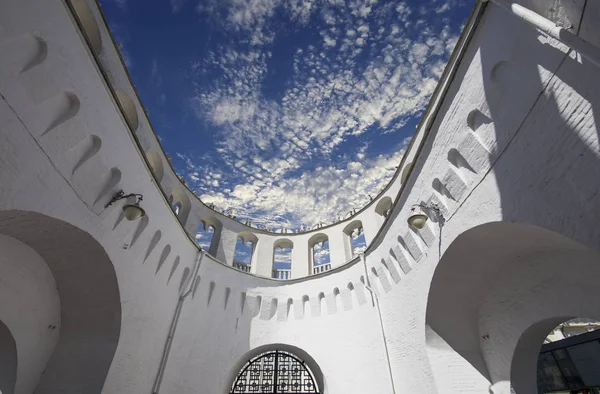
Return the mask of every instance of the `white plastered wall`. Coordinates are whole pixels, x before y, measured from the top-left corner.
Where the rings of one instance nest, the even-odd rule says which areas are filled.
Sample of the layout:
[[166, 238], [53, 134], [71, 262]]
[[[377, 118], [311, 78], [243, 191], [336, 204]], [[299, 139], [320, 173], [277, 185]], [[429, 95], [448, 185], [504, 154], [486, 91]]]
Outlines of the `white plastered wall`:
[[60, 312], [60, 302], [54, 279], [46, 263], [33, 249], [16, 239], [0, 234], [0, 304], [0, 319], [8, 328], [16, 341], [18, 366], [15, 394], [31, 393], [37, 385], [59, 337], [61, 325]]
[[[252, 277], [205, 257], [191, 297], [186, 300], [165, 374], [162, 392], [196, 391], [221, 392], [228, 387], [231, 369], [248, 350], [265, 344], [286, 343], [306, 350], [325, 373], [327, 393], [358, 392], [392, 392], [385, 353], [389, 354], [395, 392], [486, 392], [491, 382], [445, 344], [443, 336], [427, 331], [427, 295], [439, 256], [461, 233], [480, 224], [498, 220], [528, 222], [560, 233], [598, 251], [598, 201], [595, 177], [599, 148], [595, 122], [598, 94], [597, 69], [577, 56], [566, 56], [566, 49], [491, 5], [419, 156], [400, 200], [380, 236], [367, 254], [367, 278], [378, 295], [382, 312], [383, 332], [369, 292], [361, 284], [365, 269], [356, 260], [327, 274], [287, 283]], [[122, 304], [121, 337], [103, 392], [110, 393], [151, 391], [181, 286], [188, 282], [197, 251], [154, 182], [140, 152], [160, 148], [144, 136], [144, 117], [138, 116], [143, 149], [138, 149], [115, 102], [62, 2], [50, 1], [28, 8], [36, 12], [20, 13], [29, 2], [4, 2], [0, 16], [0, 55], [0, 83], [1, 154], [8, 164], [0, 168], [1, 191], [0, 203], [3, 210], [16, 209], [43, 213], [82, 228], [101, 244], [115, 266]], [[439, 202], [447, 219], [439, 249], [438, 226], [431, 220], [422, 231], [412, 231], [406, 224], [410, 204], [429, 201]], [[123, 220], [119, 204], [104, 210], [104, 204], [117, 189], [143, 193], [147, 217], [132, 223]], [[295, 248], [308, 241], [309, 234], [258, 234], [256, 273], [270, 277], [273, 244], [280, 236], [293, 240]], [[336, 227], [317, 230], [328, 234], [332, 255], [345, 256]], [[189, 235], [206, 211], [192, 204], [184, 225]], [[166, 170], [161, 183], [167, 195], [177, 185]], [[108, 79], [127, 94], [132, 94], [116, 71]], [[224, 218], [232, 235], [248, 229], [243, 224]], [[589, 18], [583, 17], [586, 37], [597, 37]], [[437, 350], [453, 361], [453, 369], [435, 357]], [[433, 187], [436, 178], [449, 191], [450, 198]], [[472, 171], [460, 163], [452, 148], [470, 165]], [[366, 224], [370, 210], [355, 216]], [[114, 48], [109, 45], [101, 52], [108, 57]], [[597, 6], [591, 5], [588, 12], [598, 12]]]
[[[115, 103], [104, 83], [63, 1], [36, 2], [8, 1], [0, 5], [0, 92], [3, 98], [0, 102], [0, 155], [4, 163], [0, 168], [0, 206], [3, 211], [16, 210], [38, 212], [71, 224], [91, 235], [105, 250], [113, 264], [118, 280], [122, 308], [120, 340], [104, 387], [105, 393], [150, 392], [160, 360], [171, 317], [179, 295], [180, 283], [195, 261], [197, 250], [189, 241], [161, 194], [151, 182], [149, 173], [129, 133], [124, 119], [116, 109]], [[124, 220], [121, 209], [123, 200], [105, 210], [104, 205], [120, 187], [126, 191], [144, 194], [143, 206], [149, 215], [135, 222]], [[16, 57], [15, 48], [23, 49]]]
[[[363, 392], [392, 393], [381, 334], [375, 308], [368, 291], [360, 284], [365, 268], [359, 263], [354, 263], [350, 268], [335, 275], [328, 275], [282, 286], [280, 282], [243, 275], [232, 269], [219, 264], [209, 257], [203, 257], [197, 284], [182, 313], [163, 385], [163, 392], [192, 392], [200, 387], [207, 393], [226, 393], [232, 383], [232, 369], [248, 351], [264, 345], [287, 344], [303, 349], [315, 360], [323, 372], [328, 393]], [[334, 288], [339, 288], [339, 295], [334, 295]], [[349, 282], [355, 288], [351, 291], [348, 287]], [[322, 292], [325, 298], [318, 299]]]

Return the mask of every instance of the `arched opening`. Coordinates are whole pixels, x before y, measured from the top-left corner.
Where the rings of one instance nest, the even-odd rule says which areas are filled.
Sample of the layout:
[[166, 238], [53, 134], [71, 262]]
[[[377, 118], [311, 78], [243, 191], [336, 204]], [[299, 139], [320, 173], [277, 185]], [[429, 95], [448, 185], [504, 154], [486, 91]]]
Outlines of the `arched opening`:
[[326, 303], [325, 294], [322, 292], [321, 291], [318, 295], [319, 309], [319, 313], [322, 315], [324, 315], [326, 311]]
[[252, 261], [256, 244], [258, 241], [257, 237], [253, 234], [249, 232], [243, 232], [238, 235], [234, 254], [233, 267], [240, 270], [244, 272], [251, 272]]
[[360, 220], [355, 220], [347, 225], [344, 229], [345, 238], [344, 243], [346, 255], [346, 259], [351, 259], [355, 257], [366, 249], [366, 240], [364, 234], [362, 223]]
[[595, 331], [600, 329], [600, 321], [584, 318], [573, 318], [565, 321], [555, 327], [548, 335], [544, 341], [545, 344], [556, 342], [565, 339]]
[[538, 393], [566, 392], [573, 393], [592, 393], [600, 388], [600, 331], [595, 331], [600, 328], [600, 322], [594, 319], [576, 318], [561, 323], [548, 334], [541, 348], [537, 362], [537, 387]]
[[[0, 272], [4, 284], [0, 288], [0, 319], [14, 335], [18, 359], [17, 387], [24, 392], [72, 392], [74, 388], [85, 387], [88, 392], [101, 392], [118, 344], [121, 324], [121, 303], [117, 279], [112, 262], [100, 244], [88, 233], [65, 222], [38, 213], [12, 210], [0, 212], [0, 240], [1, 244]], [[7, 339], [5, 333], [0, 335], [3, 349]]]
[[218, 256], [217, 255], [219, 240], [220, 235], [222, 226], [221, 222], [213, 216], [209, 216], [201, 218], [201, 223], [195, 237], [198, 245], [204, 250], [214, 257]]
[[71, 5], [83, 30], [85, 35], [88, 40], [93, 51], [96, 56], [100, 56], [102, 49], [102, 41], [99, 29], [92, 12], [84, 0], [70, 0], [69, 2]]
[[215, 229], [214, 225], [208, 225], [202, 222], [197, 232], [195, 237], [196, 239], [196, 243], [200, 246], [202, 250], [207, 251], [214, 256], [211, 252], [211, 245], [214, 237]]
[[241, 357], [230, 373], [229, 384], [225, 392], [230, 394], [255, 393], [312, 393], [321, 394], [325, 392], [326, 386], [322, 372], [315, 360], [303, 350], [294, 346], [283, 344], [274, 344], [262, 346], [252, 350]]
[[436, 380], [453, 381], [483, 389], [490, 388], [496, 392], [509, 392], [512, 387], [517, 394], [537, 392], [537, 370], [539, 353], [548, 334], [560, 323], [578, 316], [594, 319], [600, 319], [600, 306], [595, 300], [600, 289], [597, 278], [600, 274], [600, 254], [556, 233], [533, 225], [499, 222], [481, 225], [466, 231], [455, 239], [445, 252], [434, 273], [430, 288], [426, 315], [429, 359]]
[[363, 252], [367, 247], [363, 229], [362, 227], [361, 227], [354, 230], [351, 234], [352, 257], [354, 257]]
[[303, 317], [307, 317], [310, 316], [311, 312], [310, 301], [310, 297], [307, 295], [303, 295], [302, 300], [302, 315]]
[[406, 182], [408, 178], [410, 172], [412, 168], [412, 163], [409, 163], [405, 165], [405, 166], [402, 170], [400, 181], [403, 186]]
[[392, 206], [392, 201], [391, 197], [387, 196], [385, 196], [378, 202], [375, 208], [375, 212], [380, 215], [386, 218], [388, 217]]
[[276, 279], [285, 279], [283, 280], [291, 279], [292, 257], [292, 253], [293, 245], [292, 241], [285, 239], [278, 239], [274, 244], [273, 256], [272, 273], [272, 277]]
[[122, 111], [125, 119], [128, 125], [133, 132], [137, 131], [139, 124], [137, 110], [134, 101], [123, 91], [119, 89], [115, 89], [115, 94]]
[[158, 152], [152, 150], [146, 151], [146, 157], [148, 161], [151, 170], [156, 178], [157, 182], [161, 182], [164, 174], [164, 170], [161, 158]]
[[185, 226], [189, 213], [191, 209], [191, 203], [187, 194], [183, 191], [178, 189], [174, 189], [171, 194], [169, 201], [172, 208], [179, 220], [181, 224]]
[[0, 320], [0, 393], [5, 394], [13, 394], [14, 392], [17, 376], [17, 349], [15, 340], [7, 326]]
[[312, 236], [308, 241], [309, 251], [309, 272], [316, 274], [331, 270], [330, 257], [329, 240], [326, 234], [320, 233]]

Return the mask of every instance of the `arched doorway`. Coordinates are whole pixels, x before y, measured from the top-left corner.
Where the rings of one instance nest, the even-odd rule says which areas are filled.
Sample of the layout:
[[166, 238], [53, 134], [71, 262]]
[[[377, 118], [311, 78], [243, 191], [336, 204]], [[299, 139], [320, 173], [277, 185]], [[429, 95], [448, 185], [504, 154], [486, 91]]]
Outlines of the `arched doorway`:
[[[48, 282], [61, 301], [57, 304], [57, 318], [44, 315], [48, 308], [42, 301], [49, 297], [38, 297], [37, 293], [27, 295], [28, 303], [22, 303], [20, 295], [0, 299], [0, 320], [4, 321], [14, 334], [19, 362], [19, 369], [32, 367], [25, 364], [20, 355], [35, 353], [40, 341], [33, 342], [12, 329], [2, 315], [11, 316], [11, 325], [31, 327], [29, 322], [39, 320], [48, 337], [56, 336], [47, 356], [36, 378], [40, 383], [31, 382], [31, 376], [19, 377], [16, 385], [24, 384], [27, 388], [31, 383], [37, 392], [79, 392], [83, 389], [87, 392], [101, 392], [118, 344], [121, 322], [121, 305], [118, 284], [113, 264], [103, 248], [90, 234], [66, 222], [37, 213], [13, 210], [0, 212], [0, 235], [12, 240], [15, 248], [22, 246], [31, 250], [44, 265], [49, 277]], [[19, 290], [24, 278], [30, 278], [44, 272], [38, 271], [24, 275], [14, 275], [13, 283], [3, 287]], [[0, 264], [7, 264], [1, 260]]]
[[263, 346], [247, 353], [233, 370], [235, 374], [227, 393], [231, 394], [246, 393], [286, 393], [309, 394], [324, 394], [324, 382], [321, 370], [313, 359], [305, 352], [295, 347], [284, 344]]
[[469, 230], [458, 236], [445, 252], [434, 273], [429, 292], [427, 310], [428, 337], [443, 345], [448, 356], [451, 352], [457, 362], [451, 366], [437, 361], [430, 351], [430, 362], [437, 382], [443, 379], [460, 384], [457, 379], [464, 379], [464, 374], [456, 368], [471, 368], [469, 379], [482, 387], [488, 385], [494, 393], [510, 393], [512, 387], [517, 394], [536, 392], [537, 361], [544, 339], [557, 324], [572, 317], [585, 316], [596, 320], [600, 315], [600, 304], [594, 301], [600, 289], [600, 254], [554, 232], [532, 225], [497, 222], [482, 225]]
[[550, 332], [543, 344], [537, 362], [537, 392], [541, 394], [561, 392], [568, 392], [576, 394], [595, 393], [600, 392], [600, 322], [594, 319], [576, 318], [561, 323]]

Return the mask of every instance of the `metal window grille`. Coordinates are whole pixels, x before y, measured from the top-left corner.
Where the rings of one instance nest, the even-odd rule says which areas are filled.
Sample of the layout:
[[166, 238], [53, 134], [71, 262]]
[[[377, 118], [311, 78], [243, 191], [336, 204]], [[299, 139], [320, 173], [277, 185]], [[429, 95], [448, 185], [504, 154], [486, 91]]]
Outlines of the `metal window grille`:
[[313, 374], [305, 363], [297, 357], [290, 353], [285, 351], [275, 350], [258, 355], [246, 363], [238, 375], [230, 391], [231, 394], [246, 393], [272, 393], [319, 394], [320, 392], [316, 384], [315, 379]]

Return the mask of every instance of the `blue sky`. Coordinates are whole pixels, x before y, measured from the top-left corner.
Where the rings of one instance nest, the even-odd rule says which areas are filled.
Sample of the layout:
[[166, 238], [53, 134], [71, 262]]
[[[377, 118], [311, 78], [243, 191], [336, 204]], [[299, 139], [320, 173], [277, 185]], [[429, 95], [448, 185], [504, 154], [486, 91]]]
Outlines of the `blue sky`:
[[469, 0], [405, 1], [353, 0], [100, 0], [102, 8], [155, 130], [176, 171], [202, 200], [263, 228], [274, 229], [285, 228], [296, 229], [321, 222], [329, 223], [354, 208], [360, 208], [380, 192], [392, 176], [435, 87], [474, 2]]

